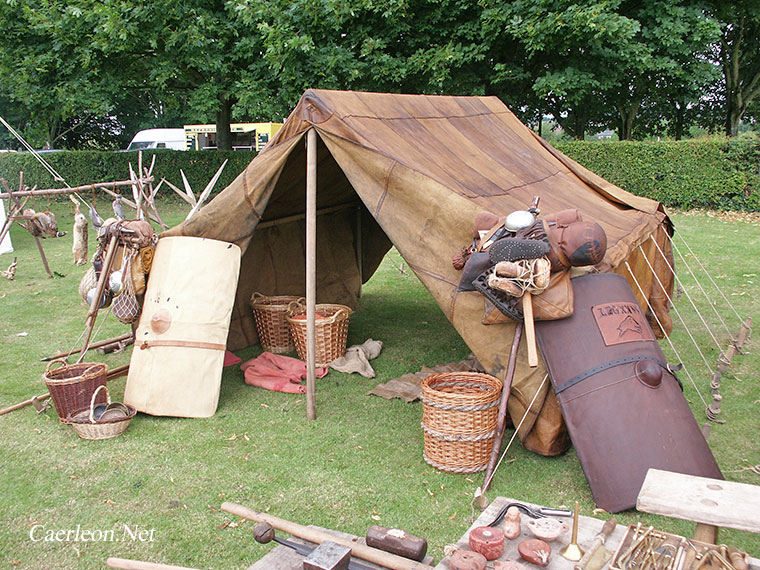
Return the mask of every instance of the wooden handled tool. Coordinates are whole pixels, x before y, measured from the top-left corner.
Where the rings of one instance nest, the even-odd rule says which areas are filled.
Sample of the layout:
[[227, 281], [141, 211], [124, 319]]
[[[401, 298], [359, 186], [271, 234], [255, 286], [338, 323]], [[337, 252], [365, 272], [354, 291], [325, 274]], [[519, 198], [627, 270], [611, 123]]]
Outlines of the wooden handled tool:
[[[308, 558], [316, 549], [315, 547], [285, 539], [281, 539], [275, 535], [274, 529], [269, 523], [261, 522], [254, 527], [254, 539], [261, 544], [266, 544], [273, 541], [283, 546], [290, 548], [299, 554]], [[374, 570], [368, 566], [351, 559], [348, 563], [348, 570]], [[338, 546], [334, 541], [324, 542], [320, 546], [327, 544], [334, 544]]]
[[306, 540], [320, 544], [329, 541], [351, 548], [353, 556], [384, 566], [393, 570], [431, 570], [431, 566], [364, 545], [319, 529], [305, 526], [286, 520], [230, 502], [226, 502], [221, 505], [221, 509], [232, 514], [252, 521], [269, 523], [274, 528]]
[[580, 560], [574, 565], [574, 570], [584, 570], [595, 553], [605, 542], [611, 533], [615, 530], [617, 523], [616, 518], [611, 518], [605, 522], [600, 532], [595, 538], [592, 544]]
[[110, 557], [106, 561], [106, 565], [110, 568], [122, 570], [197, 570], [191, 568], [140, 561]]
[[522, 304], [526, 341], [528, 353], [528, 363], [530, 367], [538, 367], [538, 357], [535, 332], [534, 318], [533, 313], [532, 294], [526, 290], [522, 296]]

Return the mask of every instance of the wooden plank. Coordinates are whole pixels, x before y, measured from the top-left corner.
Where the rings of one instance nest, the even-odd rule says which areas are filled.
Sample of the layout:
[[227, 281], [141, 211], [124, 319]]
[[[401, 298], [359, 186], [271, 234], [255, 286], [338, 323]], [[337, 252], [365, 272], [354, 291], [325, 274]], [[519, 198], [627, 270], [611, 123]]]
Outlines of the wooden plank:
[[760, 533], [760, 486], [687, 475], [654, 469], [649, 469], [637, 499], [637, 507], [640, 511], [693, 521], [699, 523]]

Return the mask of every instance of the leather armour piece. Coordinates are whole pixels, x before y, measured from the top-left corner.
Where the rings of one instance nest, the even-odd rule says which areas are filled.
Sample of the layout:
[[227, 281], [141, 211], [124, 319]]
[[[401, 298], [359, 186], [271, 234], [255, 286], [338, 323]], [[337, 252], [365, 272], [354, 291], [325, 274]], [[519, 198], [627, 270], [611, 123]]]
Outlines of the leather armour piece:
[[[575, 299], [575, 312], [568, 319], [536, 322], [537, 341], [572, 441], [597, 506], [613, 513], [635, 507], [638, 494], [648, 469], [652, 468], [717, 479], [723, 477], [677, 380], [664, 364], [665, 358], [637, 304], [633, 291], [625, 278], [617, 274], [597, 273], [572, 279]], [[626, 341], [606, 345], [603, 329], [622, 338]], [[646, 327], [639, 331], [631, 330], [629, 317]], [[599, 307], [606, 307], [601, 325], [597, 319]]]

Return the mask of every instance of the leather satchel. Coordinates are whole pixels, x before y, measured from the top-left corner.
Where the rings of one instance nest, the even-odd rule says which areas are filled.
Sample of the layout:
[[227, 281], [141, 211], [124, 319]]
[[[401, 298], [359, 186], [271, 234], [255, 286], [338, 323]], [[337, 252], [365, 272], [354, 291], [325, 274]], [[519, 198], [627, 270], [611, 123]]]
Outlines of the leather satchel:
[[[547, 288], [541, 293], [533, 296], [532, 300], [534, 316], [534, 320], [546, 321], [563, 319], [572, 315], [574, 308], [574, 293], [569, 271], [562, 271], [551, 274], [550, 282]], [[499, 298], [497, 303], [492, 299], [486, 303], [486, 308], [482, 323], [486, 325], [512, 322], [516, 319], [510, 315], [519, 316], [522, 321], [522, 303], [520, 298], [505, 295]], [[501, 303], [506, 303], [507, 307], [499, 307]]]

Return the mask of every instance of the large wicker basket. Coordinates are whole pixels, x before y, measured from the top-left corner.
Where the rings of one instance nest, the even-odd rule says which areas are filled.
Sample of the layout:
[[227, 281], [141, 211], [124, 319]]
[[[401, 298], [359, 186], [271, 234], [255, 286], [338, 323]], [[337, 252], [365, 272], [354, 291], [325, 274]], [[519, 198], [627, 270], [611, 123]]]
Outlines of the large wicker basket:
[[65, 423], [70, 424], [80, 438], [91, 440], [98, 440], [107, 439], [118, 436], [126, 430], [136, 413], [136, 409], [126, 404], [115, 404], [122, 407], [126, 410], [124, 417], [115, 417], [110, 419], [94, 418], [95, 400], [100, 390], [104, 390], [109, 408], [112, 402], [105, 386], [100, 386], [92, 396], [89, 406], [79, 409], [65, 419]]
[[424, 445], [423, 456], [426, 462], [442, 471], [458, 473], [472, 473], [484, 470], [487, 466], [491, 453], [496, 429], [499, 403], [503, 381], [487, 374], [472, 372], [448, 372], [430, 375], [423, 379], [422, 386]]
[[269, 352], [277, 354], [292, 352], [295, 348], [289, 326], [286, 317], [289, 304], [295, 301], [305, 303], [305, 298], [294, 296], [266, 296], [255, 291], [250, 299], [250, 304], [253, 314], [257, 332], [263, 350]]
[[[107, 366], [101, 363], [88, 363], [68, 364], [62, 359], [52, 360], [48, 365], [42, 377], [51, 395], [60, 421], [64, 420], [73, 412], [90, 404], [91, 398], [99, 386], [106, 386]], [[106, 397], [103, 393], [97, 403], [105, 402]], [[53, 368], [54, 365], [62, 365], [57, 368]]]
[[[315, 309], [318, 314], [315, 323], [316, 366], [325, 366], [334, 360], [344, 355], [346, 351], [347, 337], [349, 322], [352, 310], [346, 306], [338, 304], [317, 304]], [[299, 358], [304, 361], [306, 360], [306, 329], [307, 323], [305, 318], [306, 308], [304, 303], [296, 302], [291, 304], [287, 314], [287, 318]]]

